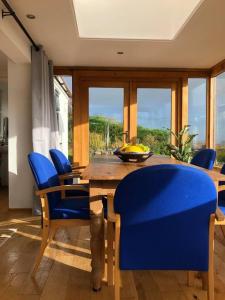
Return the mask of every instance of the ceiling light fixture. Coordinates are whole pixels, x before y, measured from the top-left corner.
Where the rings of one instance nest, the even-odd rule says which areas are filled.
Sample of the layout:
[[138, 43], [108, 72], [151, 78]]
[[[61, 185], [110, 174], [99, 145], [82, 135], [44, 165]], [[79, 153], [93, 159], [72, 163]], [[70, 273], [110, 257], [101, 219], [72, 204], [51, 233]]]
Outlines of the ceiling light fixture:
[[29, 19], [33, 19], [32, 20], [36, 18], [36, 16], [32, 14], [28, 14], [25, 16]]

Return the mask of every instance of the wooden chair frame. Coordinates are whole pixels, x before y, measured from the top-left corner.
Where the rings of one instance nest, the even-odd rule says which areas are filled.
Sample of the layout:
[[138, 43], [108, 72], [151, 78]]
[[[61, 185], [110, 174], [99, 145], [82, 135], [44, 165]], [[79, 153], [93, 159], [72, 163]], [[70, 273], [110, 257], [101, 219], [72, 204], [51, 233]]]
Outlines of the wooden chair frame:
[[[224, 214], [218, 206], [216, 213], [216, 216], [215, 225], [220, 226], [223, 236], [225, 237], [225, 227], [224, 229], [225, 223], [225, 216]], [[223, 191], [225, 191], [225, 187], [223, 184], [222, 186], [218, 186], [218, 192]]]
[[[48, 188], [41, 190], [36, 191], [36, 195], [40, 196], [41, 202], [43, 221], [42, 240], [38, 255], [37, 255], [31, 276], [35, 276], [36, 273], [39, 266], [45, 250], [54, 237], [56, 232], [59, 227], [85, 226], [90, 226], [90, 220], [78, 219], [70, 219], [60, 220], [62, 219], [51, 220], [50, 217], [48, 198], [48, 193], [60, 191], [65, 193], [65, 191], [69, 190], [73, 190], [88, 191], [87, 187], [76, 185], [62, 185]], [[63, 201], [68, 201], [66, 197]], [[79, 201], [80, 197], [76, 200]], [[76, 199], [74, 196], [73, 199]]]
[[[115, 214], [113, 204], [114, 198], [114, 194], [108, 194], [107, 198], [108, 206], [107, 238], [108, 242], [107, 249], [107, 273], [108, 285], [114, 285], [114, 300], [120, 300], [120, 284], [121, 278], [120, 273], [121, 273], [119, 265], [120, 238], [120, 214]], [[208, 300], [214, 300], [214, 232], [215, 218], [215, 214], [211, 214], [209, 222], [209, 267], [208, 272], [204, 272], [203, 281], [203, 287], [206, 282], [207, 290]], [[188, 270], [188, 283], [192, 282], [192, 272]], [[113, 247], [114, 242], [115, 244], [115, 251]], [[115, 256], [115, 267], [114, 264], [114, 254]]]
[[[59, 175], [59, 177], [60, 185], [64, 186], [65, 180], [70, 179], [78, 178], [76, 179], [78, 179], [78, 183], [72, 185], [75, 186], [79, 188], [80, 187], [88, 188], [89, 181], [85, 180], [81, 180], [80, 177], [81, 179], [81, 173], [65, 173], [67, 174]], [[61, 193], [62, 198], [73, 198], [75, 197], [70, 197], [66, 196], [65, 191], [66, 190], [62, 190]]]

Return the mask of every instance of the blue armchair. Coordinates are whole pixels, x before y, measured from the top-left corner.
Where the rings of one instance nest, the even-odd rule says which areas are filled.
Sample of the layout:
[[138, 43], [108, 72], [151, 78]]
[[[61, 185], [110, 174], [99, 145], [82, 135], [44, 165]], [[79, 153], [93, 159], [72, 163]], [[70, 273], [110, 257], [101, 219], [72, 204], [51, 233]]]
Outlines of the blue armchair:
[[57, 229], [62, 226], [88, 226], [90, 223], [89, 198], [86, 196], [63, 199], [62, 192], [69, 191], [81, 191], [88, 192], [87, 188], [77, 185], [61, 185], [56, 170], [50, 160], [44, 156], [38, 153], [33, 152], [28, 155], [28, 159], [38, 190], [36, 194], [40, 196], [42, 209], [43, 226], [42, 233], [42, 240], [38, 256], [37, 256], [32, 274], [35, 275], [42, 258], [45, 248], [52, 240]]
[[[219, 185], [218, 190], [219, 190], [218, 195], [218, 206], [224, 215], [225, 215], [225, 181], [221, 181], [220, 183], [219, 181]], [[225, 176], [225, 164], [224, 164], [221, 170], [221, 174], [224, 174]], [[222, 230], [224, 235], [225, 235], [225, 233], [222, 228]]]
[[176, 165], [157, 165], [140, 169], [126, 176], [118, 186], [114, 197], [108, 194], [108, 243], [109, 247], [108, 254], [108, 266], [109, 284], [113, 283], [113, 260], [113, 242], [115, 238], [115, 269], [114, 273], [115, 285], [115, 299], [120, 300], [120, 270], [183, 270], [207, 272], [209, 286], [208, 291], [209, 299], [212, 300], [214, 296], [213, 277], [213, 253], [214, 221], [216, 208], [217, 194], [215, 186], [213, 182], [206, 173], [193, 167]]
[[49, 152], [52, 160], [59, 175], [63, 175], [65, 174], [74, 172], [79, 173], [79, 170], [85, 168], [84, 166], [79, 166], [75, 164], [71, 164], [71, 163], [68, 159], [63, 152], [57, 149], [50, 149]]
[[212, 170], [215, 162], [216, 156], [216, 151], [213, 149], [204, 149], [199, 151], [195, 154], [195, 155], [191, 161], [191, 164], [207, 169]]
[[[49, 152], [53, 163], [56, 169], [60, 179], [61, 184], [72, 185], [73, 183], [73, 178], [80, 178], [81, 172], [80, 174], [79, 170], [85, 167], [78, 167], [80, 166], [73, 167], [70, 162], [64, 154], [64, 153], [57, 149], [50, 149]], [[82, 196], [88, 196], [88, 193], [83, 190], [79, 191], [66, 191], [66, 195], [67, 197]], [[84, 186], [83, 183], [82, 186]]]

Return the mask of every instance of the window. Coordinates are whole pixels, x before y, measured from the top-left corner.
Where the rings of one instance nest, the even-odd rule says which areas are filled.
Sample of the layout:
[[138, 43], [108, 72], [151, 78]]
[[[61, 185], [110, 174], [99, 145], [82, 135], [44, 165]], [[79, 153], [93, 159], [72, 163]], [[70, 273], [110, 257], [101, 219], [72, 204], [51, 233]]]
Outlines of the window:
[[137, 97], [138, 123], [137, 134], [138, 142], [149, 146], [151, 150], [156, 154], [160, 154], [167, 155], [168, 151], [166, 145], [168, 142], [170, 135], [168, 129], [172, 128], [171, 127], [171, 88], [137, 88]]
[[57, 120], [57, 124], [59, 135], [59, 146], [61, 151], [72, 161], [72, 125], [73, 127], [72, 120], [72, 76], [54, 76], [54, 87], [55, 105]]
[[193, 149], [198, 149], [205, 148], [206, 146], [206, 79], [202, 78], [192, 78], [188, 80], [188, 123], [191, 127], [190, 128], [190, 133], [195, 134], [197, 134], [193, 141]]
[[217, 162], [220, 164], [225, 163], [225, 132], [224, 128], [225, 124], [225, 73], [223, 73], [216, 77], [216, 93], [215, 114], [215, 146], [217, 153]]
[[123, 116], [124, 94], [124, 88], [112, 88], [90, 87], [89, 90], [89, 142], [90, 156], [97, 154], [104, 154], [102, 153], [112, 154], [113, 150], [122, 145], [123, 141]]

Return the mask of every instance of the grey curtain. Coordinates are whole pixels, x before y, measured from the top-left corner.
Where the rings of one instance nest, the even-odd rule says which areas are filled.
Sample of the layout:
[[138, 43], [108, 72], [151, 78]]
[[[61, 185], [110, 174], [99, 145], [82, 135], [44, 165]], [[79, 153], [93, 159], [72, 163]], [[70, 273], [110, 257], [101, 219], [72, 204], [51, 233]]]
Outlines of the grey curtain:
[[32, 47], [32, 120], [33, 126], [32, 130], [33, 146], [33, 150], [42, 154], [49, 157], [49, 148], [58, 148], [59, 144], [59, 135], [57, 126], [57, 122], [56, 107], [54, 96], [53, 68], [52, 61], [49, 60], [44, 51], [42, 46], [38, 52]]
[[[49, 157], [49, 148], [58, 148], [59, 144], [59, 135], [57, 126], [57, 122], [56, 105], [54, 95], [54, 89], [53, 66], [52, 61], [49, 60], [41, 46], [40, 51], [36, 51], [33, 47], [32, 50], [32, 81], [31, 79], [32, 87], [32, 128], [33, 150], [42, 154]], [[41, 214], [40, 201], [34, 194], [33, 209], [33, 213], [37, 215]]]

